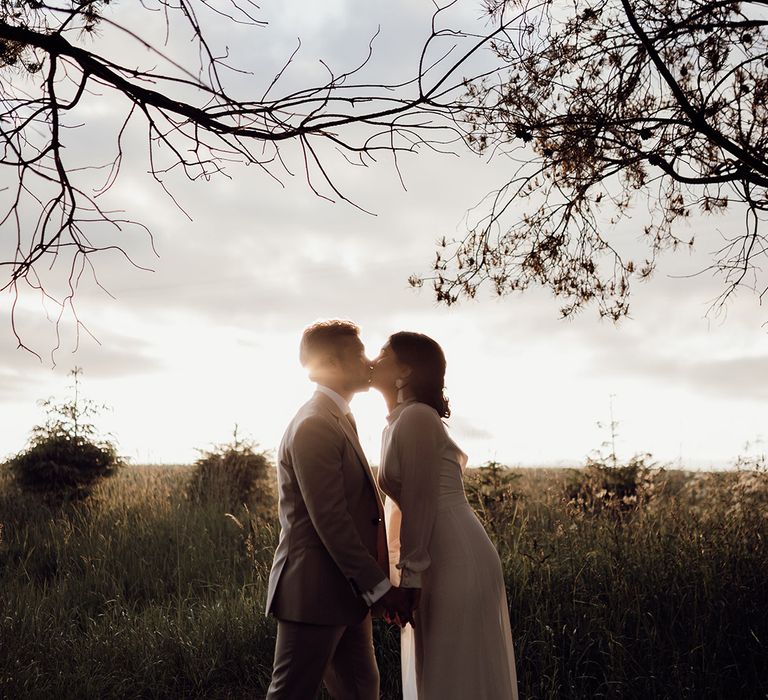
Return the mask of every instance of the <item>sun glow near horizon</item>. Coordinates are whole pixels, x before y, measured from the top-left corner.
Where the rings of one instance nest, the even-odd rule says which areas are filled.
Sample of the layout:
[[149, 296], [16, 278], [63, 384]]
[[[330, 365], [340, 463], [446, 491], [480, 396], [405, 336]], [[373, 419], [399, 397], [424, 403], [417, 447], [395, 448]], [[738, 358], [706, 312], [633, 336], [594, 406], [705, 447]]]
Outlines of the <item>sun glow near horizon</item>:
[[[745, 441], [759, 439], [759, 423], [750, 402], [733, 403], [717, 397], [696, 399], [685, 385], [650, 383], [646, 378], [601, 372], [593, 353], [576, 342], [578, 329], [571, 324], [541, 322], [547, 329], [540, 338], [526, 337], [526, 330], [494, 334], [491, 329], [503, 324], [496, 319], [477, 318], [468, 306], [448, 310], [415, 308], [413, 313], [368, 323], [339, 307], [337, 314], [308, 313], [289, 328], [265, 328], [259, 332], [230, 326], [203, 333], [196, 325], [183, 323], [165, 328], [166, 338], [156, 329], [156, 342], [186, 349], [143, 375], [105, 376], [84, 366], [83, 393], [114, 408], [96, 421], [102, 430], [113, 433], [121, 450], [134, 463], [190, 463], [201, 449], [230, 440], [236, 424], [240, 435], [254, 439], [262, 448], [276, 452], [282, 433], [299, 406], [311, 396], [315, 388], [297, 359], [302, 329], [319, 318], [347, 317], [359, 324], [368, 357], [374, 358], [390, 334], [399, 330], [417, 330], [433, 337], [444, 349], [447, 361], [446, 389], [453, 407], [448, 429], [475, 466], [492, 459], [508, 465], [577, 464], [608, 439], [609, 397], [613, 393], [619, 456], [624, 459], [636, 453], [651, 452], [656, 459], [678, 466], [725, 465], [741, 453]], [[379, 462], [380, 438], [387, 412], [383, 398], [374, 390], [357, 394], [352, 403], [364, 449], [372, 465]], [[30, 406], [13, 420], [5, 420], [1, 450], [7, 454], [20, 450], [32, 423], [40, 420], [40, 410]], [[46, 378], [39, 383], [37, 397], [63, 396], [69, 383], [63, 363], [55, 372], [39, 368]], [[718, 436], [696, 428], [712, 420], [712, 411], [727, 404], [735, 421], [721, 426]], [[608, 337], [621, 331], [608, 327], [602, 330]], [[722, 446], [713, 450], [713, 436]]]

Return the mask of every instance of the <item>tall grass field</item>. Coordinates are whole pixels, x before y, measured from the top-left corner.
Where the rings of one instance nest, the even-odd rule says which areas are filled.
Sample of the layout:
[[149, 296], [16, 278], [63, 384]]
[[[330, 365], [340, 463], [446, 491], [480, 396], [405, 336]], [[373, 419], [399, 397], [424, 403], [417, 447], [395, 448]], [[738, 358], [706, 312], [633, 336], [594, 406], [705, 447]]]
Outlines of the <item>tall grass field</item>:
[[[612, 481], [598, 470], [503, 469], [493, 466], [467, 474], [467, 491], [502, 558], [514, 638], [521, 698], [768, 698], [768, 474], [761, 468], [701, 473], [637, 469]], [[18, 491], [8, 474], [0, 474], [0, 698], [263, 698], [270, 677], [275, 633], [274, 622], [262, 614], [267, 578], [278, 533], [274, 515], [191, 495], [189, 467], [130, 466], [98, 485], [87, 500], [54, 505]], [[399, 630], [377, 621], [375, 631], [383, 698], [399, 698]]]

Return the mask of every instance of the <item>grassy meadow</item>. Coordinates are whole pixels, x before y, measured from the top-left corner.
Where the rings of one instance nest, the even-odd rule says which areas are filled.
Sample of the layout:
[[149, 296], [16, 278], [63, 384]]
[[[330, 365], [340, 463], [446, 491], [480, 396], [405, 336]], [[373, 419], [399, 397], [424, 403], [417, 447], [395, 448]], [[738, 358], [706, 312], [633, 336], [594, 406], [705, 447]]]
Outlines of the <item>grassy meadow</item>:
[[[487, 470], [468, 475], [468, 493], [499, 551], [504, 567], [522, 698], [768, 698], [768, 476], [764, 469], [747, 468], [730, 472], [692, 473], [652, 470], [634, 471], [630, 488], [606, 486], [584, 471], [545, 469]], [[18, 491], [6, 474], [0, 475], [0, 698], [257, 698], [262, 696], [270, 678], [275, 626], [262, 612], [267, 578], [277, 534], [274, 517], [229, 507], [219, 501], [190, 498], [189, 467], [131, 466], [99, 485], [87, 501], [52, 507]], [[384, 698], [399, 698], [398, 630], [377, 622], [376, 637]]]

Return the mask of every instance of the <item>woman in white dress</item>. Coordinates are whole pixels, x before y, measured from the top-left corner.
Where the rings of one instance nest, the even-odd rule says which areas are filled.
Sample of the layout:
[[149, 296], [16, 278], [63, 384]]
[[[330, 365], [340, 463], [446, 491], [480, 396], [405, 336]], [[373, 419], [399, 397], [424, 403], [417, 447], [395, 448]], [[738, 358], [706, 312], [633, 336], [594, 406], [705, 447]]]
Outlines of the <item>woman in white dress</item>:
[[439, 344], [423, 334], [404, 332], [392, 335], [373, 364], [371, 384], [383, 394], [390, 412], [383, 435], [378, 484], [387, 496], [386, 513], [392, 584], [420, 589], [419, 604], [414, 615], [414, 627], [408, 625], [402, 630], [401, 643], [404, 699], [409, 700], [505, 700], [518, 698], [515, 664], [504, 581], [499, 556], [466, 499], [461, 476], [468, 459], [448, 434], [442, 420], [451, 414], [444, 393], [445, 358]]

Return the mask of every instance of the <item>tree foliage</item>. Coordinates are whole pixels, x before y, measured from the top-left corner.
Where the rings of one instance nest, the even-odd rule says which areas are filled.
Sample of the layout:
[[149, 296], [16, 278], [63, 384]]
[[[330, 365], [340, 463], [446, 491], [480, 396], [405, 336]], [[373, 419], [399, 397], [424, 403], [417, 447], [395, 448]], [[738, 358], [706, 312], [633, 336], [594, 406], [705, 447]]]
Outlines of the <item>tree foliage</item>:
[[[485, 0], [488, 11], [504, 25], [508, 15], [518, 15], [492, 47], [507, 68], [500, 79], [468, 84], [463, 111], [471, 124], [468, 140], [478, 152], [498, 155], [511, 168], [508, 181], [489, 197], [488, 204], [462, 241], [443, 241], [432, 280], [439, 300], [452, 303], [462, 296], [474, 297], [481, 285], [490, 284], [500, 296], [536, 285], [548, 286], [561, 301], [564, 316], [594, 302], [602, 315], [617, 319], [627, 314], [631, 280], [650, 277], [662, 251], [703, 244], [713, 252], [708, 270], [721, 274], [723, 303], [740, 285], [754, 289], [762, 298], [768, 287], [762, 266], [766, 255], [765, 219], [768, 208], [768, 18], [765, 1], [737, 2], [726, 0], [593, 0], [563, 1]], [[744, 226], [719, 240], [683, 235], [680, 223], [695, 212], [716, 213], [734, 209], [743, 214]], [[652, 219], [637, 236], [645, 243], [638, 259], [616, 232], [634, 204], [649, 202]]]

